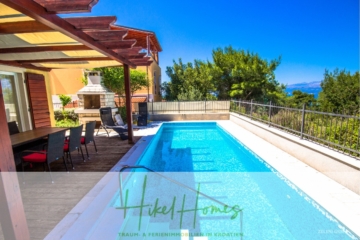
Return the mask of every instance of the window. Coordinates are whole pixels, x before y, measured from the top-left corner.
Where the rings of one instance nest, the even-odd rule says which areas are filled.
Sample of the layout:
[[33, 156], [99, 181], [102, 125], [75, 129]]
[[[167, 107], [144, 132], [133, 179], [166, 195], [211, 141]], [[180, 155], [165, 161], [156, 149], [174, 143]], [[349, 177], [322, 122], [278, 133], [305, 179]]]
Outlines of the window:
[[19, 107], [17, 101], [15, 82], [16, 82], [16, 75], [14, 74], [8, 73], [4, 73], [0, 72], [0, 80], [2, 88], [3, 95], [5, 106], [6, 117], [8, 122], [15, 121], [19, 124]]

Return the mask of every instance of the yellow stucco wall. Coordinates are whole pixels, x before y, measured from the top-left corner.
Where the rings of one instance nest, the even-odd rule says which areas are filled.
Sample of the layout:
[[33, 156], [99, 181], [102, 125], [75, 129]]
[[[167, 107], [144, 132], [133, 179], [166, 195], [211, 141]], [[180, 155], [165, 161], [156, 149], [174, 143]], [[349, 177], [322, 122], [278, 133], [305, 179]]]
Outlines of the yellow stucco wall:
[[[154, 96], [154, 100], [157, 101], [161, 101], [160, 87], [161, 83], [161, 69], [158, 64], [154, 61], [150, 66], [141, 66], [136, 68], [137, 70], [147, 72], [150, 84], [149, 85], [149, 89], [145, 88], [143, 88], [135, 93], [136, 94], [149, 94], [147, 93], [155, 95]], [[156, 84], [156, 88], [155, 90], [155, 86]]]
[[83, 70], [81, 69], [54, 69], [50, 72], [51, 84], [51, 91], [52, 95], [59, 95], [61, 94], [70, 95], [76, 94], [76, 92], [80, 90], [84, 85], [81, 81], [81, 80], [83, 76]]

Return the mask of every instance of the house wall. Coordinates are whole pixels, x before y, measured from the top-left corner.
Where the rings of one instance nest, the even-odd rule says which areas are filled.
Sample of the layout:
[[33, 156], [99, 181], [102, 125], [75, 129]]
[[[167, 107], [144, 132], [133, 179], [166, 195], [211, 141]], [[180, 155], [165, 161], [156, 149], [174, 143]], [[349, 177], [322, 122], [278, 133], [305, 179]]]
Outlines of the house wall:
[[52, 81], [50, 81], [50, 77], [49, 72], [40, 71], [14, 67], [4, 65], [0, 65], [0, 71], [4, 72], [15, 73], [17, 77], [16, 86], [17, 90], [17, 103], [20, 108], [20, 125], [19, 127], [21, 131], [32, 130], [32, 122], [30, 114], [27, 109], [28, 109], [29, 105], [27, 90], [25, 81], [25, 72], [40, 74], [44, 75], [46, 87], [48, 102], [48, 106], [50, 114], [51, 124], [53, 126], [55, 126], [54, 114], [52, 101], [51, 94]]
[[160, 89], [161, 83], [161, 69], [158, 64], [154, 60], [153, 63], [149, 66], [143, 66], [137, 67], [137, 70], [143, 71], [148, 73], [147, 74], [149, 79], [149, 89], [145, 87], [135, 93], [135, 95], [144, 95], [150, 94], [149, 99], [153, 99], [155, 101], [161, 101], [161, 93]]
[[81, 81], [81, 80], [83, 76], [83, 70], [81, 69], [54, 69], [50, 72], [51, 82], [51, 91], [53, 95], [59, 95], [61, 94], [70, 95], [74, 94], [81, 89], [84, 85]]
[[[51, 87], [51, 91], [52, 95], [58, 95], [62, 94], [69, 95], [75, 95], [84, 86], [81, 80], [83, 73], [83, 69], [58, 69], [50, 71]], [[149, 88], [145, 87], [135, 92], [134, 96], [142, 96], [147, 97], [149, 93], [149, 99], [154, 99], [154, 101], [161, 101], [161, 94], [160, 90], [161, 80], [161, 69], [155, 60], [150, 66], [140, 66], [136, 68], [136, 70], [146, 72], [150, 83]], [[154, 90], [156, 85], [156, 91]]]

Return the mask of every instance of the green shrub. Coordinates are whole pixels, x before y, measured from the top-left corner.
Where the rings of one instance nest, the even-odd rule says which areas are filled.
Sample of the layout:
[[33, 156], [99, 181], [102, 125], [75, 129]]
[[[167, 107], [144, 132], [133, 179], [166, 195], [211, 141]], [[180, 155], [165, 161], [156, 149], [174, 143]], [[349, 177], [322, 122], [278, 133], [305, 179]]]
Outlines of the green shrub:
[[78, 114], [75, 113], [74, 110], [67, 110], [63, 111], [59, 110], [55, 110], [57, 111], [54, 111], [54, 116], [56, 121], [66, 120], [64, 119], [70, 120], [74, 122], [77, 122], [79, 118], [78, 119]]
[[127, 119], [126, 108], [127, 107], [123, 106], [118, 108], [118, 112], [123, 120], [124, 123], [127, 123]]
[[79, 122], [77, 121], [75, 121], [75, 122], [69, 119], [65, 120], [56, 121], [55, 126], [58, 127], [74, 127], [79, 126]]
[[59, 121], [64, 119], [64, 118], [63, 114], [61, 110], [56, 110], [55, 109], [54, 114], [55, 121]]
[[60, 96], [59, 94], [59, 98], [63, 107], [63, 110], [65, 106], [72, 101], [71, 97], [66, 95], [61, 94]]
[[75, 122], [79, 120], [78, 114], [73, 111], [75, 110], [70, 110], [72, 111], [67, 111], [67, 118]]

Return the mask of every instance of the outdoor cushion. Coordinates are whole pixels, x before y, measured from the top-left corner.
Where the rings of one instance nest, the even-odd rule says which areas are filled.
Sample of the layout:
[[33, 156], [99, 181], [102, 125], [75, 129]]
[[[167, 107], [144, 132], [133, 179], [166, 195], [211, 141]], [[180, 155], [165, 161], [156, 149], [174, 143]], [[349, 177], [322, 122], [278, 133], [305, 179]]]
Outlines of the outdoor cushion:
[[28, 162], [46, 162], [46, 158], [48, 156], [46, 155], [46, 151], [43, 151], [45, 154], [37, 153], [32, 153], [28, 155], [23, 157], [23, 161]]
[[66, 152], [70, 151], [69, 150], [69, 145], [70, 144], [66, 143], [65, 142], [63, 150]]
[[124, 123], [122, 119], [120, 114], [116, 114], [115, 116], [116, 124], [119, 126], [124, 126]]

